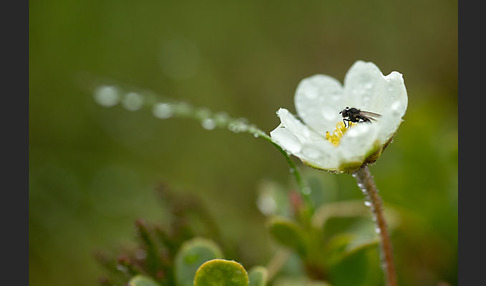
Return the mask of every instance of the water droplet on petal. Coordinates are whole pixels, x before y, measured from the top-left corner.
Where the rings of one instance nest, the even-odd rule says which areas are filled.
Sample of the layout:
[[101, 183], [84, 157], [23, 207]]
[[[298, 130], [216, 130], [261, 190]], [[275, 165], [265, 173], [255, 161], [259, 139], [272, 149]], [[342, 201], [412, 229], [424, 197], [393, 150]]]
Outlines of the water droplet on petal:
[[325, 119], [329, 121], [334, 121], [338, 118], [339, 112], [332, 108], [328, 106], [326, 106], [322, 108], [321, 113], [324, 118]]
[[315, 160], [320, 158], [321, 156], [321, 151], [315, 148], [306, 146], [302, 151], [303, 155], [311, 159]]

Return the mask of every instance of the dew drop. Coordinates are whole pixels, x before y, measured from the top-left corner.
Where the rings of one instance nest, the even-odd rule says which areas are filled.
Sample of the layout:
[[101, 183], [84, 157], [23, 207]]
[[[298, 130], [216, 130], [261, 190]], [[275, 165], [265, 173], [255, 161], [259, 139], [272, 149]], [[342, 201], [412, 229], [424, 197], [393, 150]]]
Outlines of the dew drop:
[[302, 193], [306, 195], [310, 195], [312, 191], [311, 188], [307, 187], [305, 187], [302, 189]]
[[371, 202], [367, 201], [364, 202], [365, 206], [371, 207], [370, 206], [373, 204]]
[[337, 119], [339, 114], [339, 111], [337, 111], [330, 107], [326, 106], [327, 107], [323, 107], [321, 111], [321, 115], [327, 120], [329, 121], [333, 121]]
[[192, 106], [185, 102], [180, 102], [173, 106], [173, 112], [177, 114], [186, 116], [191, 114], [193, 111]]
[[262, 213], [266, 215], [270, 215], [275, 213], [277, 209], [277, 205], [276, 201], [272, 197], [267, 195], [268, 196], [262, 196], [258, 198], [257, 202], [257, 206]]
[[219, 112], [214, 115], [214, 120], [215, 120], [217, 124], [221, 125], [226, 124], [229, 118], [229, 116], [224, 112]]
[[155, 105], [153, 109], [153, 113], [155, 117], [163, 119], [166, 119], [172, 116], [173, 115], [173, 111], [171, 105], [167, 103], [159, 103]]
[[110, 107], [114, 106], [119, 103], [120, 97], [118, 91], [115, 87], [111, 86], [102, 86], [98, 88], [97, 88], [94, 93], [94, 98], [97, 103], [101, 105], [106, 107]]
[[311, 159], [316, 160], [320, 158], [321, 154], [321, 152], [319, 150], [312, 147], [307, 147], [302, 150], [303, 155], [304, 155]]
[[244, 120], [240, 119], [238, 120], [236, 120], [230, 123], [229, 123], [228, 127], [230, 131], [237, 133], [247, 131], [249, 127], [248, 124], [245, 123]]
[[205, 118], [207, 119], [203, 119], [201, 122], [202, 127], [207, 130], [213, 130], [216, 126], [216, 121], [211, 118]]
[[131, 93], [127, 93], [122, 100], [122, 104], [124, 108], [131, 111], [135, 111], [139, 109], [143, 106], [143, 98], [140, 94], [133, 92], [129, 92]]

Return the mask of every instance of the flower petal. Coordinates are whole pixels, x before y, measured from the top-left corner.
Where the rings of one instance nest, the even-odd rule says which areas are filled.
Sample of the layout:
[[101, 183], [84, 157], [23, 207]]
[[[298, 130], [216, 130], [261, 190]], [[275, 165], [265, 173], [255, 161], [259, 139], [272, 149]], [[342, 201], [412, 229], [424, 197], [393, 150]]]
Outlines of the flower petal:
[[386, 81], [384, 76], [376, 65], [370, 62], [356, 61], [346, 74], [344, 81], [344, 87], [346, 95], [346, 99], [343, 103], [350, 107], [354, 107], [363, 110], [382, 114], [386, 107], [386, 103], [382, 98], [386, 92]]
[[341, 119], [339, 113], [344, 107], [342, 106], [343, 94], [343, 88], [340, 82], [333, 78], [325, 75], [315, 75], [302, 80], [299, 84], [297, 88], [294, 100], [297, 113], [302, 118], [304, 122], [318, 133], [323, 135], [327, 131], [334, 129], [336, 122]]
[[381, 144], [386, 143], [395, 133], [402, 121], [402, 118], [404, 114], [403, 105], [397, 100], [389, 109], [384, 115], [383, 118], [376, 123], [379, 127], [379, 132], [378, 136]]
[[386, 107], [383, 113], [383, 120], [377, 121], [381, 125], [379, 137], [381, 143], [386, 143], [395, 133], [402, 121], [402, 118], [405, 114], [408, 103], [408, 98], [407, 93], [402, 75], [397, 72], [393, 72], [385, 77], [386, 85], [386, 96], [382, 99]]
[[[367, 160], [371, 162], [377, 159], [382, 151], [383, 145], [388, 143], [401, 123], [408, 104], [408, 98], [402, 75], [396, 71], [384, 76], [377, 66], [370, 62], [357, 61], [346, 74], [343, 87], [338, 81], [331, 77], [324, 75], [316, 75], [302, 80], [296, 90], [295, 99], [296, 110], [303, 123], [286, 109], [280, 109], [277, 113], [282, 123], [270, 133], [272, 140], [305, 163], [316, 168], [332, 171], [351, 171], [359, 167]], [[346, 106], [380, 114], [381, 116], [371, 123], [359, 123], [347, 131], [341, 138], [339, 146], [335, 146], [326, 140], [324, 135], [326, 131], [332, 131], [338, 122], [342, 120], [339, 111], [343, 110]]]
[[340, 145], [338, 146], [341, 163], [350, 162], [364, 162], [367, 156], [374, 151], [377, 142], [379, 131], [379, 126], [373, 123], [363, 123], [352, 127], [342, 137]]
[[302, 143], [315, 142], [320, 142], [318, 143], [325, 142], [330, 143], [326, 141], [324, 137], [319, 135], [315, 132], [305, 125], [286, 109], [281, 108], [276, 112], [281, 121], [281, 125], [286, 128], [296, 136]]
[[336, 149], [336, 147], [331, 144], [326, 144], [311, 142], [303, 145], [301, 150], [298, 155], [298, 156], [302, 161], [311, 166], [316, 168], [328, 170], [337, 171], [339, 166], [339, 155]]
[[290, 130], [286, 128], [281, 124], [278, 127], [269, 133], [273, 141], [283, 148], [285, 150], [290, 153], [295, 154], [300, 152], [302, 148], [302, 143]]
[[407, 93], [402, 74], [398, 72], [394, 71], [385, 77], [386, 85], [385, 83], [386, 89], [386, 97], [382, 99], [386, 102], [384, 105], [392, 109], [392, 113], [393, 112], [401, 113], [402, 118], [405, 113], [408, 103], [408, 98]]

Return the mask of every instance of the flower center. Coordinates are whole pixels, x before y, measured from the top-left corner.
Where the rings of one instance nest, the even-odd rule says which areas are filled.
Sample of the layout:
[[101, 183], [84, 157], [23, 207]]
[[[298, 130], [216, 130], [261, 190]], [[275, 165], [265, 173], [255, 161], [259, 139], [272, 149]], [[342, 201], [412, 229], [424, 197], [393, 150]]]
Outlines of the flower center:
[[344, 134], [350, 128], [356, 124], [352, 122], [349, 122], [349, 127], [346, 127], [344, 123], [345, 122], [340, 121], [336, 124], [336, 128], [332, 134], [331, 135], [329, 131], [326, 131], [325, 138], [335, 146], [338, 146], [340, 143], [341, 138]]

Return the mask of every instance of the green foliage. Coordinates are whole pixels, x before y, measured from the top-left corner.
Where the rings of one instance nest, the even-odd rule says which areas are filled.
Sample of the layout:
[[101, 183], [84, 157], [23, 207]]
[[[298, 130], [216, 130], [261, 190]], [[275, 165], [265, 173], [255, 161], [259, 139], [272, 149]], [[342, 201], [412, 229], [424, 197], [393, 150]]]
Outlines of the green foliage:
[[[125, 285], [135, 274], [150, 277], [162, 285], [174, 285], [173, 259], [183, 243], [197, 236], [209, 238], [218, 243], [227, 255], [245, 265], [266, 264], [283, 248], [292, 249], [281, 243], [278, 248], [267, 237], [265, 222], [255, 208], [255, 187], [258, 180], [275, 181], [279, 186], [274, 215], [285, 217], [304, 230], [308, 246], [317, 257], [312, 258], [331, 280], [332, 272], [381, 271], [379, 267], [369, 269], [363, 258], [352, 266], [361, 270], [332, 267], [345, 253], [370, 241], [369, 216], [339, 217], [335, 213], [323, 224], [304, 225], [295, 213], [288, 194], [296, 187], [288, 178], [288, 168], [280, 154], [269, 144], [244, 135], [201, 128], [198, 122], [186, 120], [163, 121], [155, 119], [151, 112], [130, 112], [121, 108], [105, 109], [93, 102], [89, 79], [108, 78], [114, 82], [147, 88], [175, 99], [186, 99], [194, 104], [248, 118], [267, 132], [279, 123], [274, 113], [280, 106], [291, 106], [296, 85], [303, 77], [317, 73], [330, 74], [341, 80], [350, 63], [358, 59], [372, 60], [387, 72], [394, 70], [403, 72], [409, 95], [409, 108], [397, 135], [371, 170], [385, 204], [385, 211], [394, 210], [389, 219], [400, 285], [438, 285], [438, 280], [457, 286], [458, 183], [457, 82], [457, 1], [313, 1], [272, 3], [258, 0], [244, 1], [96, 1], [30, 1], [29, 8], [29, 276], [33, 286], [92, 285], [103, 272], [103, 285]], [[362, 196], [353, 179], [346, 175], [334, 175], [303, 168], [315, 206], [340, 206], [337, 202], [362, 201]], [[175, 79], [165, 65], [167, 45], [182, 40], [191, 41], [200, 57], [197, 61], [190, 49], [176, 49], [171, 66], [186, 67], [199, 63], [193, 77]], [[183, 198], [195, 192], [204, 200], [215, 219], [207, 220], [207, 211], [199, 212], [194, 201], [155, 200], [153, 186], [160, 181], [179, 189], [175, 192]], [[304, 276], [309, 269], [300, 257], [290, 256], [278, 271], [269, 271], [269, 284], [277, 285], [283, 276]], [[137, 237], [134, 243], [132, 223], [138, 218], [157, 223], [137, 226]], [[114, 255], [99, 254], [102, 267], [91, 260], [92, 249], [101, 249]], [[123, 249], [112, 249], [121, 242]], [[214, 226], [225, 226], [220, 232]]]
[[159, 284], [149, 277], [140, 275], [136, 275], [129, 281], [128, 286], [160, 286]]
[[380, 254], [378, 248], [378, 243], [369, 243], [356, 248], [348, 252], [336, 262], [334, 264], [330, 269], [330, 280], [334, 286], [342, 286], [353, 285], [357, 286], [380, 285], [383, 283], [383, 275], [381, 271], [379, 258]]
[[215, 259], [206, 262], [197, 270], [196, 275], [194, 279], [194, 286], [249, 286], [249, 281], [248, 276], [246, 271], [241, 264], [234, 261], [227, 260], [221, 259]]
[[261, 266], [255, 266], [250, 269], [248, 273], [249, 281], [249, 286], [264, 286], [267, 284], [268, 276], [268, 271], [265, 267]]
[[174, 260], [175, 274], [176, 282], [178, 286], [192, 286], [195, 274], [199, 267], [205, 262], [214, 259], [223, 257], [222, 252], [216, 244], [210, 240], [199, 238], [195, 238], [185, 242], [179, 250]]
[[294, 250], [301, 255], [305, 256], [306, 252], [306, 247], [305, 240], [303, 236], [304, 232], [296, 223], [290, 220], [278, 217], [272, 217], [268, 222], [268, 229], [273, 238], [281, 244]]

